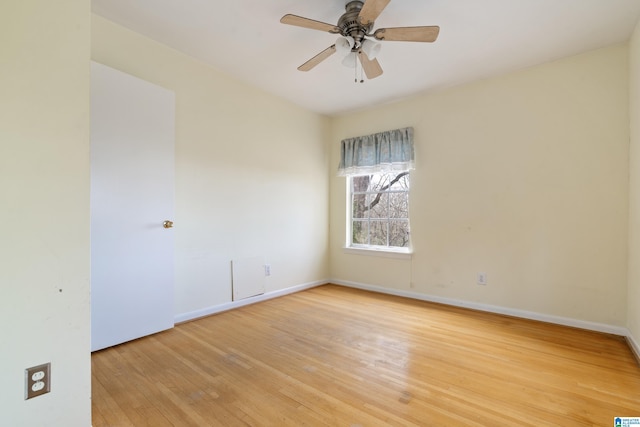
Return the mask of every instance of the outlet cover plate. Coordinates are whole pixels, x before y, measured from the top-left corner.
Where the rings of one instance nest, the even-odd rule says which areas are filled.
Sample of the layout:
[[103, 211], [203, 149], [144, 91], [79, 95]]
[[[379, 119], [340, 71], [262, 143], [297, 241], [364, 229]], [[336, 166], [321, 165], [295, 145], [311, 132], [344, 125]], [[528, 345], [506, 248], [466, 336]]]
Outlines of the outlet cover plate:
[[51, 378], [51, 364], [49, 363], [48, 363], [25, 369], [25, 400], [33, 398], [50, 392]]
[[487, 285], [487, 274], [484, 272], [479, 272], [477, 276], [477, 284], [480, 285]]

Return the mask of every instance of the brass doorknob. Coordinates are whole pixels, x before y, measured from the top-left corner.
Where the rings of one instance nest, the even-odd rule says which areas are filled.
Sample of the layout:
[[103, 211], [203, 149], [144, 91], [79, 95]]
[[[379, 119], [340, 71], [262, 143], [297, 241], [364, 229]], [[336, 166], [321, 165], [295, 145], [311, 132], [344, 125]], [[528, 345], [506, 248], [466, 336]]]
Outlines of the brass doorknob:
[[165, 220], [163, 223], [163, 227], [167, 229], [173, 227], [173, 222], [169, 220]]

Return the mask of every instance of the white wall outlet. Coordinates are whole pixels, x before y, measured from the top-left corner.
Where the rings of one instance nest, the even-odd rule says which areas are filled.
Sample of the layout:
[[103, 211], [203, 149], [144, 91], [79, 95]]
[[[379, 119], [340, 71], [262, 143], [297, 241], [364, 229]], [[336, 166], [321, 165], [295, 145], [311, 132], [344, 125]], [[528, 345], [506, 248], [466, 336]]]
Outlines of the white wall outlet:
[[271, 274], [271, 265], [269, 264], [265, 264], [264, 266], [265, 276], [270, 276]]
[[27, 400], [41, 395], [50, 392], [51, 378], [51, 366], [50, 362], [45, 364], [25, 369], [25, 400]]
[[480, 285], [487, 285], [487, 274], [484, 272], [479, 272], [477, 276], [477, 284]]

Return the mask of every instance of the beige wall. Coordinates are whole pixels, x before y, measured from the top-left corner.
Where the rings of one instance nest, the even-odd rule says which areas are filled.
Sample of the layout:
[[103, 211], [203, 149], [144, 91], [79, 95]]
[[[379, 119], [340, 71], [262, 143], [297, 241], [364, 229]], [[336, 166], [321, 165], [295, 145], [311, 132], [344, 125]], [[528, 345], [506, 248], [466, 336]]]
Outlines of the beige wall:
[[[627, 45], [618, 45], [517, 72], [335, 119], [332, 124], [331, 232], [330, 243], [332, 277], [336, 280], [377, 286], [436, 297], [490, 305], [623, 327], [626, 323], [626, 291], [628, 167], [628, 80]], [[345, 242], [345, 180], [335, 176], [340, 139], [405, 126], [415, 126], [417, 168], [411, 175], [411, 224], [414, 255], [410, 261], [345, 254], [341, 249]], [[476, 285], [477, 272], [487, 272], [488, 286]]]
[[[640, 23], [638, 23], [630, 43], [630, 128], [631, 132], [630, 159], [630, 185], [629, 202], [630, 206], [629, 223], [629, 264], [628, 311], [628, 327], [636, 344], [640, 346], [640, 264], [639, 260], [640, 254], [640, 132]], [[636, 351], [640, 351], [639, 346]]]
[[193, 59], [94, 15], [92, 23], [92, 59], [174, 91], [176, 96], [176, 316], [230, 302], [231, 298], [230, 260], [263, 255], [271, 267], [272, 275], [267, 278], [267, 292], [324, 280], [328, 277], [328, 195], [326, 135], [328, 119], [241, 83]]
[[[0, 240], [0, 395], [0, 424], [13, 427], [40, 426], [90, 426], [89, 233], [89, 110], [90, 2], [85, 0], [22, 0], [0, 2], [0, 222], [2, 229]], [[24, 400], [24, 368], [52, 362], [52, 388], [50, 393], [28, 401]]]
[[[626, 46], [612, 47], [330, 121], [244, 85], [174, 51], [91, 15], [87, 0], [3, 2], [0, 10], [0, 221], [4, 226], [0, 248], [0, 321], [6, 326], [0, 336], [2, 422], [14, 426], [51, 425], [90, 426], [89, 285], [89, 50], [94, 59], [173, 90], [177, 93], [177, 314], [229, 301], [228, 261], [234, 257], [264, 255], [273, 268], [268, 291], [320, 280], [329, 274], [336, 279], [629, 327], [637, 342], [640, 337], [640, 269], [634, 260], [640, 250], [639, 181], [640, 29], [636, 28], [628, 59]], [[416, 128], [418, 169], [412, 175], [412, 227], [415, 253], [411, 261], [344, 254], [345, 182], [335, 176], [337, 141], [345, 137], [410, 125]], [[54, 385], [50, 394], [24, 402], [24, 368], [51, 361]], [[487, 271], [489, 284], [484, 288], [474, 284], [477, 271]], [[631, 114], [631, 186], [628, 181], [629, 105]], [[327, 224], [331, 222], [331, 272], [328, 271]], [[629, 287], [627, 283], [627, 236], [629, 241]], [[329, 159], [324, 140], [334, 141]], [[286, 153], [298, 162], [290, 165], [281, 154]]]

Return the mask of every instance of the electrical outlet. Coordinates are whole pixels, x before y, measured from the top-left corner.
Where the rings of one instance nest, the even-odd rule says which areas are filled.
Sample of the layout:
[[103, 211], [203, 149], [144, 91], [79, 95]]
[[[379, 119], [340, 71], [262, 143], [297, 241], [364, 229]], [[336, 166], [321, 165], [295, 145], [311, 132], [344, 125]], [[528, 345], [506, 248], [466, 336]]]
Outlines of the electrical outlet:
[[477, 276], [477, 284], [480, 285], [487, 285], [487, 274], [484, 272], [480, 272]]
[[25, 400], [27, 400], [50, 392], [51, 378], [51, 366], [50, 362], [45, 364], [25, 369]]
[[487, 283], [487, 273], [478, 273], [478, 285], [486, 285]]
[[264, 267], [265, 272], [265, 276], [270, 276], [271, 274], [271, 266], [269, 264], [265, 264]]

